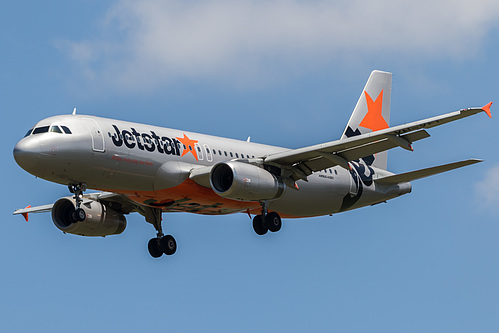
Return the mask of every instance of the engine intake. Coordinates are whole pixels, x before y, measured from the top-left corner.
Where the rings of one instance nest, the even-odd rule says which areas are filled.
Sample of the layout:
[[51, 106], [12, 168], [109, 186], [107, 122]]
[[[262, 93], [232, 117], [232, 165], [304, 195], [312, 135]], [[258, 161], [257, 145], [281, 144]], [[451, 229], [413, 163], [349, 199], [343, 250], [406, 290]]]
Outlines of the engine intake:
[[122, 233], [126, 227], [126, 219], [124, 215], [115, 211], [106, 205], [100, 202], [92, 200], [84, 201], [80, 207], [86, 212], [86, 217], [84, 221], [78, 222], [74, 219], [73, 213], [76, 207], [74, 201], [69, 198], [61, 198], [53, 205], [52, 212], [52, 220], [57, 228], [64, 232], [84, 236], [104, 236]]
[[213, 190], [219, 195], [225, 198], [242, 201], [259, 201], [279, 198], [282, 194], [284, 190], [284, 185], [282, 181], [271, 173], [264, 169], [254, 165], [246, 163], [234, 161], [222, 162], [215, 165], [210, 172], [210, 183]]

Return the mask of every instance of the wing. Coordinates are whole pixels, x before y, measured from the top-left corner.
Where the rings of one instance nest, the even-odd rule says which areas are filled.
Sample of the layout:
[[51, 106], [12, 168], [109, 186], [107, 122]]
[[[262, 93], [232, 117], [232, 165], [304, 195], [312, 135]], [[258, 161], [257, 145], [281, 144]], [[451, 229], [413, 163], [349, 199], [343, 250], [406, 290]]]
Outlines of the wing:
[[[143, 207], [135, 203], [123, 195], [109, 192], [100, 192], [96, 193], [84, 194], [84, 199], [88, 199], [98, 201], [103, 203], [124, 214], [128, 214], [132, 212], [136, 211], [140, 213], [143, 211]], [[38, 213], [51, 212], [54, 204], [49, 204], [45, 205], [33, 207], [29, 206], [23, 209], [18, 209], [13, 212], [13, 215], [21, 214], [28, 222], [28, 213]]]
[[312, 146], [269, 155], [264, 158], [264, 163], [273, 164], [277, 165], [282, 168], [288, 170], [290, 178], [294, 180], [302, 179], [306, 180], [308, 175], [314, 172], [338, 165], [345, 168], [349, 168], [348, 162], [397, 147], [401, 147], [408, 150], [412, 150], [411, 144], [416, 141], [423, 139], [430, 136], [425, 129], [431, 128], [437, 126], [476, 114], [480, 112], [484, 112], [491, 117], [490, 108], [492, 102], [481, 108], [469, 108], [422, 120], [373, 132]]
[[28, 221], [28, 213], [36, 213], [49, 212], [52, 210], [53, 204], [50, 204], [46, 205], [34, 207], [28, 206], [26, 208], [22, 209], [18, 209], [12, 214], [15, 215], [22, 214], [26, 221], [27, 223]]

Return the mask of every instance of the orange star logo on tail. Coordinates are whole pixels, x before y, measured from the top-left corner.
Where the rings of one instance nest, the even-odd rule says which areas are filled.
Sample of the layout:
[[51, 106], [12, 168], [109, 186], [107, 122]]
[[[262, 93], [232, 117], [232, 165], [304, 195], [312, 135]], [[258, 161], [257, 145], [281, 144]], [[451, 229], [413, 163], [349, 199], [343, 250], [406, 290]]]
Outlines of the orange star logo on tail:
[[195, 144], [198, 143], [198, 140], [192, 140], [187, 137], [185, 133], [183, 133], [183, 138], [176, 137], [176, 139], [177, 139], [183, 144], [184, 148], [181, 156], [183, 156], [190, 152], [192, 153], [196, 160], [197, 162], [198, 160], [198, 158], [197, 153], [195, 149]]
[[374, 102], [369, 94], [365, 91], [364, 91], [367, 103], [368, 112], [359, 125], [359, 126], [370, 129], [373, 131], [384, 129], [389, 127], [382, 115], [383, 89], [378, 96]]

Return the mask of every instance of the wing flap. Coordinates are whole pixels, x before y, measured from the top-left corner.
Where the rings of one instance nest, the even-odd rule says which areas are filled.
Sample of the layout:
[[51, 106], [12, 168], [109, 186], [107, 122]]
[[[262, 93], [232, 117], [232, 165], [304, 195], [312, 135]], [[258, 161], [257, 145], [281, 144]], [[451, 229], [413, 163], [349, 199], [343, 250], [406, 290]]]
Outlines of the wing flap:
[[[380, 152], [388, 150], [396, 147], [402, 145], [388, 138], [387, 138], [358, 147], [346, 150], [340, 153], [344, 158], [350, 161], [373, 154], [373, 151]], [[430, 136], [425, 130], [420, 130], [418, 131], [399, 136], [396, 138], [401, 138], [410, 143], [426, 138]]]
[[477, 163], [482, 162], [482, 160], [476, 159], [470, 159], [461, 161], [438, 166], [427, 168], [405, 173], [389, 176], [381, 178], [375, 180], [375, 182], [381, 185], [392, 185], [396, 184], [409, 182], [415, 180], [427, 177], [459, 168]]

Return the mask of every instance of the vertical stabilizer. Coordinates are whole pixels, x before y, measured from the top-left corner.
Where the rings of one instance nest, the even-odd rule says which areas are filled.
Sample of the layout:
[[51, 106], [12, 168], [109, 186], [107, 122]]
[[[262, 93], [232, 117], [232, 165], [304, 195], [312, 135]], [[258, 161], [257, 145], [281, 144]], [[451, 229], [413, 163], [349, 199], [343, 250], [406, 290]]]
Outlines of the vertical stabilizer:
[[[375, 70], [371, 74], [364, 88], [342, 136], [341, 139], [384, 129], [389, 127], [392, 73]], [[387, 151], [376, 154], [369, 158], [364, 158], [365, 162], [378, 168], [387, 170]]]

